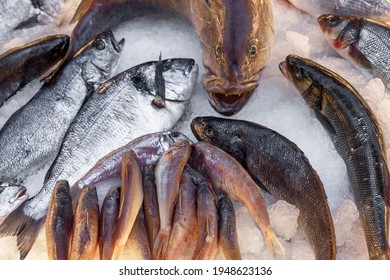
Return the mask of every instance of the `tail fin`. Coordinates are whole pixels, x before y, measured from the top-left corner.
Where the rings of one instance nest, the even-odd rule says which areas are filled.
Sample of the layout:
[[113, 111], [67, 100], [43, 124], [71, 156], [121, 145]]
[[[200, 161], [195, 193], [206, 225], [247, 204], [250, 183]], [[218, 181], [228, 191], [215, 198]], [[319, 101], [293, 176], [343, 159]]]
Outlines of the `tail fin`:
[[275, 248], [281, 255], [285, 256], [285, 250], [281, 243], [279, 242], [274, 233], [272, 230], [267, 230], [269, 231], [266, 231], [264, 236], [265, 238], [266, 244], [268, 248], [270, 254], [273, 260], [274, 258], [275, 260]]
[[166, 253], [169, 240], [170, 232], [170, 230], [168, 230], [160, 229], [160, 230], [156, 237], [154, 244], [153, 251], [153, 255], [156, 259], [161, 260], [163, 259]]
[[21, 260], [25, 259], [35, 242], [39, 232], [44, 222], [44, 217], [37, 220], [33, 218], [26, 215], [23, 211], [26, 201], [18, 208], [9, 215], [6, 218], [0, 226], [0, 237], [11, 236], [17, 236], [17, 244], [20, 255]]

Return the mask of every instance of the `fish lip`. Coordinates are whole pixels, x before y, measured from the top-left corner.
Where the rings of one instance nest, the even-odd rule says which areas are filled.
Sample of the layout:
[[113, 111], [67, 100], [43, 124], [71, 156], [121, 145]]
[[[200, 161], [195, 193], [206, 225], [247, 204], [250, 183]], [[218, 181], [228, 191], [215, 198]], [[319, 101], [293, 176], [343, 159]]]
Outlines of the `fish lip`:
[[281, 63], [280, 61], [279, 68], [281, 72], [287, 79], [291, 81], [291, 77], [289, 73], [287, 68], [288, 66], [287, 67], [287, 63], [286, 61], [282, 61]]
[[27, 188], [23, 186], [21, 186], [21, 190], [18, 192], [16, 196], [9, 201], [12, 205], [13, 204], [16, 202], [22, 202], [28, 199]]
[[116, 52], [119, 53], [121, 52], [125, 43], [125, 39], [123, 38], [118, 42], [115, 37], [112, 31], [110, 30], [108, 30], [107, 33], [109, 36], [112, 44]]
[[239, 112], [247, 103], [250, 98], [254, 92], [254, 88], [252, 91], [246, 92], [242, 92], [234, 94], [235, 93], [226, 94], [217, 92], [213, 92], [207, 91], [209, 96], [209, 102], [213, 109], [220, 114], [226, 116], [231, 116]]

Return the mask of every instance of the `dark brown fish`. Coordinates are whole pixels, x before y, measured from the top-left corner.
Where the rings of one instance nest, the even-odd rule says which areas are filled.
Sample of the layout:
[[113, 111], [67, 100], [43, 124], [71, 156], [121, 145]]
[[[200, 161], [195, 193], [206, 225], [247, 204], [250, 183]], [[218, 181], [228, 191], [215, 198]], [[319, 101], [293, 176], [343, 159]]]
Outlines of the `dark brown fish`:
[[284, 76], [290, 80], [299, 91], [309, 107], [313, 109], [317, 117], [329, 134], [337, 151], [345, 162], [350, 182], [350, 188], [359, 213], [365, 235], [369, 255], [369, 259], [390, 259], [390, 250], [388, 238], [389, 201], [388, 200], [390, 180], [383, 140], [380, 128], [374, 115], [358, 92], [342, 77], [311, 60], [290, 54], [286, 60], [280, 63], [280, 69]]
[[45, 223], [46, 246], [49, 260], [64, 260], [68, 259], [73, 220], [73, 210], [70, 189], [68, 182], [64, 180], [57, 182], [52, 195]]
[[89, 185], [82, 190], [77, 204], [74, 216], [72, 237], [71, 246], [69, 257], [70, 260], [89, 260], [94, 259], [98, 248], [99, 238], [99, 207], [97, 194], [95, 186]]
[[141, 208], [138, 214], [131, 231], [126, 245], [129, 248], [130, 252], [131, 259], [138, 260], [152, 260], [151, 248], [149, 245], [148, 236], [146, 228], [145, 217], [143, 209]]
[[190, 21], [198, 34], [202, 49], [203, 63], [207, 71], [203, 78], [203, 83], [209, 95], [209, 100], [213, 108], [220, 113], [226, 115], [232, 115], [242, 109], [257, 88], [261, 73], [269, 57], [274, 35], [271, 1], [267, 0], [243, 0], [239, 1], [223, 0], [124, 0], [84, 0], [80, 5], [71, 23], [77, 23], [71, 35], [72, 44], [69, 56], [76, 51], [82, 45], [96, 34], [115, 26], [135, 16], [139, 8], [150, 8], [160, 11], [166, 11], [181, 15]]
[[120, 200], [120, 186], [112, 186], [108, 191], [103, 202], [101, 211], [100, 216], [100, 238], [99, 242], [100, 254], [100, 259], [104, 260], [108, 260], [112, 259], [114, 249], [115, 245], [115, 232], [117, 220], [119, 214]]
[[0, 68], [1, 72], [0, 79], [0, 108], [4, 103], [4, 102], [20, 90], [26, 85], [32, 81], [40, 77], [48, 71], [64, 57], [68, 49], [70, 37], [66, 35], [52, 35], [12, 49], [0, 55]]

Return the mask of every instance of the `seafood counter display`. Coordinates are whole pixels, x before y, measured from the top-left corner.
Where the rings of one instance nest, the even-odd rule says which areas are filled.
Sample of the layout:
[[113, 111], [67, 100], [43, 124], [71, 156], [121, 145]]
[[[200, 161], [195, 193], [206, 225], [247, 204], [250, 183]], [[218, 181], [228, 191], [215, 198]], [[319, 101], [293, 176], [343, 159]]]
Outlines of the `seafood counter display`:
[[[5, 62], [12, 67], [14, 53], [41, 57], [39, 46], [50, 38], [36, 40], [55, 33], [68, 35], [48, 66], [31, 75], [34, 63], [27, 61], [24, 67], [28, 80], [5, 86], [4, 104], [0, 109], [0, 156], [3, 162], [0, 172], [0, 250], [0, 259], [284, 259], [390, 259], [389, 238], [390, 183], [388, 165], [390, 133], [390, 100], [385, 62], [389, 38], [386, 23], [374, 22], [387, 12], [385, 0], [375, 11], [368, 0], [364, 5], [332, 2], [331, 8], [320, 1], [294, 1], [274, 0], [262, 6], [258, 1], [246, 0], [240, 8], [234, 1], [125, 1], [119, 6], [113, 1], [82, 0], [69, 26], [61, 20], [70, 14], [58, 15], [59, 21], [24, 21], [3, 43], [16, 48], [0, 58], [12, 57]], [[33, 41], [39, 50], [17, 43], [22, 33], [26, 42]], [[266, 28], [250, 30], [252, 20], [266, 24]], [[49, 72], [48, 68], [62, 58], [61, 62]], [[372, 15], [374, 19], [349, 17]], [[259, 19], [257, 9], [266, 10]], [[77, 7], [79, 1], [65, 1]], [[33, 7], [41, 12], [47, 11], [43, 7]], [[379, 40], [375, 33], [380, 31], [383, 39]], [[176, 17], [179, 9], [184, 18]], [[290, 3], [312, 14], [302, 12]], [[328, 15], [343, 12], [343, 16]], [[30, 29], [31, 39], [25, 37]], [[370, 49], [377, 47], [379, 54]]]

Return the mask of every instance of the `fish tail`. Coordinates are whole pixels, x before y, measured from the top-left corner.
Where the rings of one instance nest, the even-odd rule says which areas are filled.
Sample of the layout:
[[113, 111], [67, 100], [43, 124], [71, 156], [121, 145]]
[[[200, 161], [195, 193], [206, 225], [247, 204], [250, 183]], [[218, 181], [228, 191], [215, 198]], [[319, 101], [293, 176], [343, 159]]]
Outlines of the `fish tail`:
[[38, 220], [26, 215], [23, 211], [24, 207], [27, 204], [25, 203], [18, 208], [9, 215], [6, 218], [0, 226], [0, 237], [11, 236], [17, 236], [17, 245], [20, 255], [21, 260], [25, 259], [35, 242], [39, 232], [44, 222], [44, 216]]
[[275, 248], [281, 255], [285, 256], [285, 250], [284, 248], [277, 238], [274, 233], [271, 229], [270, 229], [265, 232], [265, 235], [264, 235], [267, 247], [272, 258], [275, 259]]
[[169, 230], [161, 229], [157, 235], [154, 243], [153, 252], [153, 256], [154, 256], [159, 260], [163, 259], [166, 253], [168, 245], [170, 232]]

